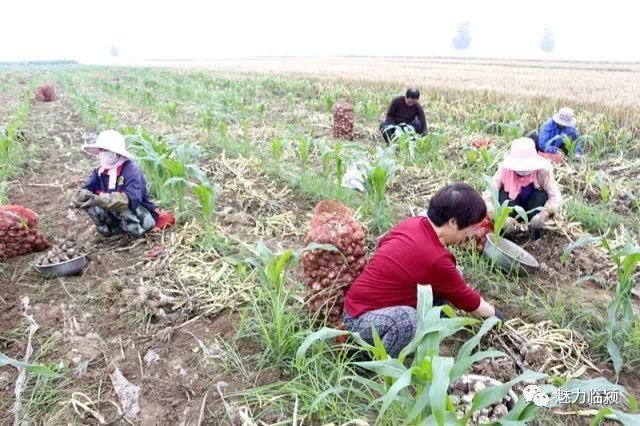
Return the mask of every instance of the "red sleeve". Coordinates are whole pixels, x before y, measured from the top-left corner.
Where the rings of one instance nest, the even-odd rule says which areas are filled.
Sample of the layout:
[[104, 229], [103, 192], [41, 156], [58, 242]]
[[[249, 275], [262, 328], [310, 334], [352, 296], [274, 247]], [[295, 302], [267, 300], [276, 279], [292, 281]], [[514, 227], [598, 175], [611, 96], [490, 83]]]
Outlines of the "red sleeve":
[[461, 275], [458, 271], [452, 254], [444, 254], [434, 262], [430, 282], [433, 289], [434, 295], [444, 298], [457, 308], [469, 312], [476, 310], [480, 306], [481, 297], [475, 290], [468, 286]]

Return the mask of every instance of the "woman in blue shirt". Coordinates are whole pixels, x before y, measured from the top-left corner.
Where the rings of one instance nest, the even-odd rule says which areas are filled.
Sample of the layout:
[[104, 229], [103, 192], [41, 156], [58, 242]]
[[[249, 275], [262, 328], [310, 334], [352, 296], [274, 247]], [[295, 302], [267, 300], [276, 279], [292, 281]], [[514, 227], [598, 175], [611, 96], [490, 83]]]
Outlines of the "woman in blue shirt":
[[[570, 140], [575, 141], [579, 136], [576, 126], [577, 121], [572, 109], [564, 107], [560, 109], [557, 113], [547, 120], [542, 126], [536, 142], [538, 151], [546, 153], [557, 153], [560, 149], [563, 153], [568, 154], [569, 150], [565, 143], [566, 137]], [[578, 144], [575, 149], [575, 155], [579, 158], [582, 154], [582, 144]]]

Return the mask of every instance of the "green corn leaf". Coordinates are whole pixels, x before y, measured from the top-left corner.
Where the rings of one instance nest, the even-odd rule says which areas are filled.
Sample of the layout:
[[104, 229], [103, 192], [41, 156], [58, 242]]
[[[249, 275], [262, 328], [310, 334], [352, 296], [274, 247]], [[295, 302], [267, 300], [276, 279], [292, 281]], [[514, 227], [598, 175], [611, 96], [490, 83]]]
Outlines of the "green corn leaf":
[[422, 391], [416, 398], [412, 408], [405, 420], [405, 424], [412, 424], [412, 422], [418, 418], [421, 414], [425, 414], [430, 401], [430, 389], [431, 385], [426, 385]]
[[623, 426], [636, 426], [640, 424], [640, 415], [636, 414], [630, 414], [617, 410], [613, 410], [613, 417], [621, 422]]
[[392, 403], [397, 401], [397, 397], [400, 392], [411, 384], [412, 370], [408, 368], [403, 374], [399, 376], [383, 397], [377, 401], [382, 401], [382, 406], [380, 410], [378, 415], [378, 419], [381, 419], [386, 411]]
[[[318, 405], [322, 402], [329, 396], [335, 394], [339, 395], [344, 393], [344, 392], [350, 390], [343, 386], [335, 386], [326, 390], [318, 395], [313, 401], [311, 405], [311, 410], [315, 410]], [[293, 423], [296, 424], [298, 423]]]
[[619, 347], [614, 341], [612, 337], [610, 336], [607, 342], [607, 350], [612, 360], [616, 377], [620, 374], [623, 366], [623, 358]]
[[521, 218], [525, 224], [528, 224], [529, 221], [527, 212], [521, 207], [519, 206], [513, 206], [513, 208], [519, 218]]
[[532, 421], [536, 417], [538, 413], [538, 409], [533, 403], [529, 403], [524, 400], [524, 398], [519, 398], [518, 401], [512, 409], [504, 416], [500, 419], [499, 424], [504, 425], [526, 424], [528, 422]]
[[545, 374], [535, 372], [528, 370], [506, 383], [501, 385], [493, 386], [488, 387], [480, 391], [474, 396], [471, 409], [468, 414], [467, 418], [474, 412], [486, 408], [502, 399], [506, 395], [512, 386], [523, 381], [528, 381], [535, 382], [548, 376]]
[[490, 358], [507, 357], [507, 355], [500, 351], [481, 351], [477, 352], [470, 356], [462, 358], [458, 355], [457, 359], [452, 371], [451, 376], [451, 381], [455, 380], [459, 378], [463, 375], [467, 373], [468, 369], [475, 363], [486, 358]]
[[446, 409], [447, 393], [450, 383], [450, 373], [454, 363], [454, 358], [435, 356], [432, 360], [433, 379], [429, 393], [430, 404], [432, 409], [432, 413], [435, 418], [438, 425], [443, 426], [445, 423], [445, 413]]
[[360, 367], [369, 370], [386, 377], [398, 378], [404, 374], [408, 370], [398, 359], [392, 358], [387, 358], [389, 359], [374, 361], [368, 361], [358, 362], [354, 364]]
[[349, 331], [332, 329], [333, 328], [323, 327], [323, 328], [307, 336], [298, 349], [296, 353], [296, 365], [300, 367], [305, 356], [309, 348], [316, 342], [320, 340], [325, 340], [334, 339], [339, 336], [342, 336], [351, 334]]
[[4, 353], [0, 352], [0, 367], [8, 365], [12, 366], [16, 368], [23, 368], [32, 373], [38, 375], [46, 377], [55, 377], [56, 373], [51, 369], [43, 365], [29, 364], [15, 359], [7, 356]]
[[376, 392], [380, 395], [382, 395], [386, 392], [386, 388], [381, 384], [372, 380], [358, 375], [352, 376], [346, 376], [341, 379], [341, 381], [352, 381], [363, 385], [372, 390]]
[[602, 420], [604, 420], [607, 416], [611, 418], [613, 414], [613, 410], [610, 408], [603, 408], [598, 411], [596, 415], [592, 420], [590, 424], [592, 426], [599, 426]]
[[492, 329], [500, 320], [495, 316], [486, 319], [476, 334], [467, 340], [463, 345], [458, 352], [457, 359], [458, 360], [469, 357], [474, 349], [477, 347], [484, 335]]

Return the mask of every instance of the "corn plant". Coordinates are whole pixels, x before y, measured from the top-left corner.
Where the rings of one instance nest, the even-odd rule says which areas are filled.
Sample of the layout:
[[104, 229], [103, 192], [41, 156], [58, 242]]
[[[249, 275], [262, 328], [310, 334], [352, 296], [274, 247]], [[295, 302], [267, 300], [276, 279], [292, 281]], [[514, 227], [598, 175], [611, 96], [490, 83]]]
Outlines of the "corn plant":
[[260, 239], [254, 251], [254, 256], [244, 260], [256, 270], [262, 284], [255, 288], [255, 296], [252, 301], [253, 306], [251, 319], [263, 341], [266, 353], [265, 359], [281, 362], [294, 351], [299, 339], [297, 327], [299, 323], [298, 314], [299, 310], [291, 309], [289, 305], [293, 296], [285, 286], [285, 276], [288, 266], [295, 261], [295, 251], [289, 250], [279, 255], [274, 254]]
[[179, 104], [176, 102], [169, 102], [165, 104], [164, 105], [164, 109], [168, 117], [170, 122], [175, 122], [177, 115], [177, 111]]
[[328, 94], [323, 97], [323, 99], [325, 104], [325, 108], [327, 112], [332, 112], [334, 104], [335, 104], [335, 98], [331, 95]]
[[565, 135], [563, 138], [563, 144], [567, 152], [570, 159], [574, 159], [576, 157], [578, 145], [579, 146], [584, 143], [585, 137], [581, 136], [573, 140]]
[[179, 143], [168, 144], [164, 138], [156, 138], [143, 131], [131, 136], [131, 148], [136, 153], [136, 157], [150, 185], [150, 191], [163, 203], [177, 205], [179, 214], [186, 212], [185, 195], [189, 178], [188, 174], [189, 166], [195, 162], [200, 152], [196, 145], [187, 145]]
[[491, 169], [494, 167], [496, 160], [495, 152], [493, 149], [485, 147], [481, 147], [476, 149], [472, 149], [467, 153], [466, 160], [466, 166], [470, 167], [474, 165], [478, 162], [480, 162], [481, 170], [484, 171]]
[[218, 131], [220, 136], [223, 141], [226, 141], [228, 134], [229, 126], [227, 122], [223, 120], [221, 120], [218, 125]]
[[245, 259], [244, 262], [252, 266], [257, 273], [261, 284], [255, 288], [255, 294], [252, 300], [251, 323], [261, 337], [265, 350], [265, 356], [261, 359], [266, 363], [271, 361], [279, 363], [292, 358], [296, 350], [304, 338], [302, 331], [308, 327], [314, 319], [302, 313], [303, 305], [292, 300], [294, 295], [286, 286], [286, 273], [289, 268], [297, 263], [302, 251], [319, 249], [331, 251], [338, 251], [334, 246], [321, 244], [311, 244], [300, 251], [288, 250], [278, 254], [271, 251], [261, 239], [255, 248], [251, 250], [253, 256]]
[[426, 135], [416, 138], [415, 153], [415, 163], [420, 164], [429, 165], [441, 170], [442, 170], [449, 166], [444, 157], [446, 150], [445, 145], [448, 139], [448, 135], [445, 133], [435, 129]]
[[[433, 306], [433, 294], [430, 286], [418, 286], [417, 327], [413, 340], [402, 350], [397, 359], [388, 356], [374, 328], [373, 332], [374, 340], [373, 344], [364, 341], [358, 334], [347, 331], [324, 328], [308, 336], [296, 351], [296, 366], [301, 369], [308, 352], [314, 343], [320, 340], [334, 339], [339, 336], [350, 336], [349, 347], [369, 352], [373, 361], [355, 362], [356, 365], [377, 375], [377, 379], [358, 376], [343, 377], [340, 382], [323, 393], [325, 397], [357, 384], [373, 395], [379, 397], [370, 402], [370, 406], [379, 406], [377, 420], [396, 418], [399, 424], [448, 425], [464, 426], [479, 411], [501, 401], [517, 383], [544, 380], [548, 375], [527, 370], [505, 383], [482, 389], [473, 396], [470, 409], [462, 417], [458, 417], [450, 395], [450, 386], [467, 374], [473, 364], [487, 358], [506, 356], [502, 352], [493, 350], [479, 351], [477, 347], [482, 339], [500, 320], [494, 317], [484, 320], [476, 333], [462, 345], [455, 357], [440, 356], [442, 342], [448, 338], [480, 323], [477, 319], [458, 317], [450, 306]], [[559, 391], [570, 394], [575, 391], [614, 390], [623, 393], [633, 411], [637, 411], [636, 399], [626, 392], [623, 387], [613, 384], [602, 378], [588, 380], [571, 379], [558, 388], [552, 385], [540, 385], [541, 391], [551, 395], [548, 407], [557, 407]], [[538, 410], [534, 404], [521, 398], [506, 415], [499, 419], [497, 424], [524, 426], [538, 416]], [[625, 416], [619, 411], [605, 411], [616, 416]], [[636, 414], [626, 414], [632, 419], [638, 419]]]
[[607, 309], [607, 350], [612, 360], [617, 378], [623, 367], [624, 360], [617, 341], [626, 329], [633, 326], [634, 317], [631, 291], [635, 288], [634, 274], [640, 263], [640, 248], [634, 242], [629, 242], [618, 248], [614, 247], [607, 238], [585, 235], [566, 247], [562, 257], [562, 263], [566, 264], [569, 257], [575, 249], [589, 245], [596, 244], [600, 246], [607, 252], [608, 256], [615, 265], [617, 280], [615, 287], [615, 294]]
[[198, 167], [190, 164], [189, 169], [195, 178], [196, 182], [189, 182], [189, 186], [194, 194], [195, 194], [199, 203], [200, 210], [198, 211], [197, 216], [205, 229], [207, 246], [211, 246], [213, 242], [213, 217], [218, 189], [212, 184], [208, 180], [204, 172]]
[[378, 149], [376, 159], [374, 163], [366, 163], [359, 168], [364, 178], [363, 184], [369, 203], [374, 209], [374, 214], [372, 228], [378, 232], [382, 232], [386, 230], [389, 224], [389, 220], [386, 214], [386, 207], [387, 201], [386, 194], [388, 187], [393, 180], [398, 167], [393, 152], [393, 146], [385, 149]]
[[[475, 319], [456, 316], [452, 308], [448, 306], [434, 306], [431, 286], [418, 286], [417, 329], [413, 340], [401, 352], [397, 359], [389, 357], [377, 337], [374, 345], [367, 344], [356, 334], [350, 334], [358, 347], [374, 354], [374, 360], [355, 364], [381, 376], [381, 382], [355, 376], [347, 377], [342, 380], [359, 383], [372, 392], [381, 396], [371, 403], [379, 406], [378, 421], [384, 418], [388, 410], [394, 411], [404, 424], [465, 425], [473, 413], [500, 401], [514, 384], [527, 380], [537, 380], [545, 376], [539, 373], [526, 372], [505, 384], [480, 391], [474, 397], [472, 408], [463, 419], [458, 419], [449, 395], [450, 385], [467, 373], [472, 364], [486, 358], [505, 356], [501, 351], [475, 351], [482, 337], [500, 321], [496, 317], [485, 320], [477, 334], [463, 345], [455, 358], [440, 356], [441, 343], [447, 338], [480, 321]], [[300, 347], [296, 355], [296, 361], [300, 364], [310, 346], [316, 341], [350, 333], [331, 329], [323, 329], [308, 337]], [[523, 407], [512, 412], [510, 420], [523, 422], [529, 420], [530, 413]], [[404, 365], [408, 357], [414, 357], [409, 368]]]
[[375, 101], [371, 99], [367, 99], [359, 104], [359, 109], [362, 115], [366, 120], [370, 120], [375, 119], [379, 117], [381, 112], [379, 105]]
[[298, 153], [300, 160], [302, 168], [306, 170], [309, 164], [309, 157], [314, 145], [314, 139], [309, 135], [305, 135], [300, 138], [298, 145]]
[[338, 185], [341, 185], [345, 172], [346, 157], [343, 156], [344, 150], [344, 146], [340, 143], [336, 143], [333, 148], [325, 146], [321, 156], [322, 169], [325, 176], [329, 175], [329, 170], [331, 162], [333, 162], [335, 167], [334, 172]]
[[208, 106], [203, 107], [200, 114], [200, 121], [201, 125], [207, 134], [207, 139], [210, 144], [212, 141], [212, 136], [214, 119], [213, 118], [213, 110], [210, 105], [206, 105]]
[[270, 151], [272, 159], [279, 165], [283, 155], [285, 146], [285, 142], [280, 136], [276, 136], [271, 140], [270, 147]]
[[416, 149], [416, 133], [404, 133], [398, 136], [394, 135], [391, 140], [391, 143], [397, 146], [397, 148], [404, 165], [411, 165], [415, 161]]
[[509, 206], [510, 200], [507, 199], [500, 203], [499, 198], [499, 191], [493, 186], [493, 182], [491, 177], [484, 175], [485, 181], [487, 182], [488, 188], [491, 192], [492, 199], [492, 203], [494, 207], [493, 221], [494, 225], [493, 242], [494, 246], [498, 246], [502, 237], [503, 230], [507, 220], [512, 214], [515, 211], [518, 217], [522, 219], [527, 226], [528, 222], [528, 213], [521, 206]]

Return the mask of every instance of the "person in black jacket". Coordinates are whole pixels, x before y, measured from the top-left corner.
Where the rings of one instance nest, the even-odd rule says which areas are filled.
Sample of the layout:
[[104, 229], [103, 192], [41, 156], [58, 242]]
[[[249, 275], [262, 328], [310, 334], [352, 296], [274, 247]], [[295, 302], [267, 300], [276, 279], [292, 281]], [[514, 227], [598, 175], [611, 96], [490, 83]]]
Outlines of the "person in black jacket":
[[385, 119], [380, 125], [380, 131], [386, 143], [389, 143], [393, 138], [394, 134], [399, 127], [403, 127], [407, 130], [407, 126], [411, 126], [416, 133], [423, 136], [427, 131], [427, 124], [423, 108], [419, 102], [420, 93], [418, 89], [411, 88], [406, 91], [406, 95], [394, 98], [389, 107]]

